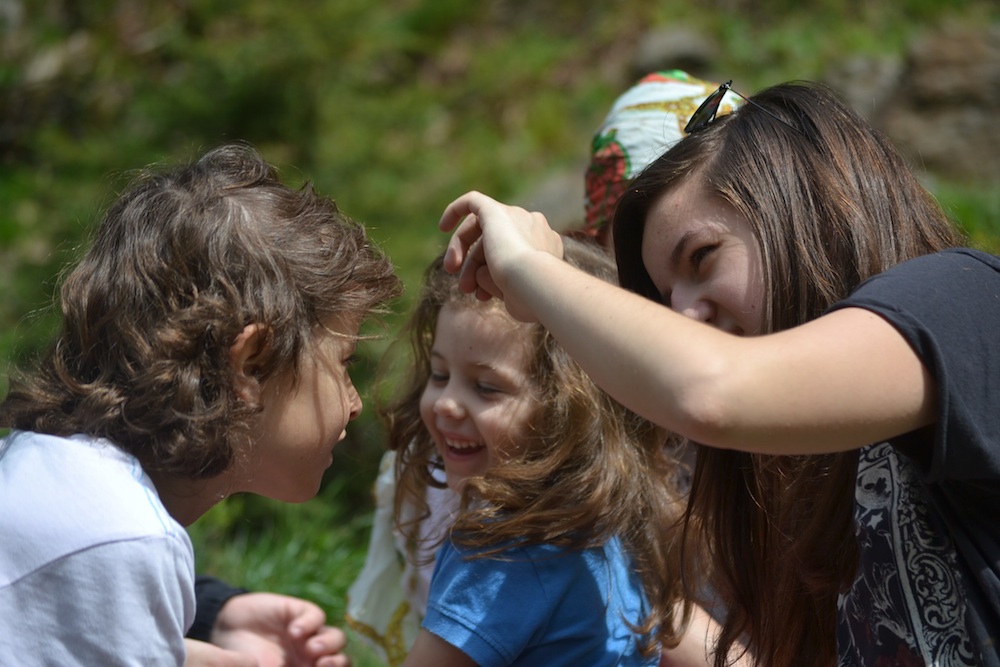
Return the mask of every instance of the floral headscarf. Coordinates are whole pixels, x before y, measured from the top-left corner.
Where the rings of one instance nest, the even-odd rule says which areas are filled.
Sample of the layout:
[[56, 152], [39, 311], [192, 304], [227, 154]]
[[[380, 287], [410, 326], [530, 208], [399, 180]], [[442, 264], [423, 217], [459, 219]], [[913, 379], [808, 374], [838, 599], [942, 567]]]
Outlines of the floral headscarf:
[[[593, 139], [590, 164], [586, 172], [585, 224], [582, 234], [593, 237], [604, 245], [608, 244], [608, 225], [619, 197], [625, 190], [629, 182], [656, 158], [684, 137], [683, 130], [689, 118], [706, 97], [718, 88], [717, 84], [695, 78], [680, 70], [650, 72], [617, 99]], [[728, 94], [719, 110], [720, 115], [732, 112], [740, 98]]]

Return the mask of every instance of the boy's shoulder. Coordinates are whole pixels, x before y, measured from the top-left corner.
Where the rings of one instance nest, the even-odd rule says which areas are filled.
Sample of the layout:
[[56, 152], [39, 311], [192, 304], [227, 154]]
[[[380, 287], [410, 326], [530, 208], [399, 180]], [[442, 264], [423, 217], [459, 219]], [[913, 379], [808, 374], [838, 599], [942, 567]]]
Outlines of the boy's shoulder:
[[183, 551], [190, 550], [190, 542], [185, 531], [168, 513], [160, 501], [151, 481], [134, 457], [105, 440], [83, 436], [60, 437], [23, 431], [14, 431], [0, 442], [0, 533], [5, 534], [4, 546], [0, 548], [0, 577], [15, 577], [67, 555], [99, 545], [132, 540], [159, 539], [178, 541]]

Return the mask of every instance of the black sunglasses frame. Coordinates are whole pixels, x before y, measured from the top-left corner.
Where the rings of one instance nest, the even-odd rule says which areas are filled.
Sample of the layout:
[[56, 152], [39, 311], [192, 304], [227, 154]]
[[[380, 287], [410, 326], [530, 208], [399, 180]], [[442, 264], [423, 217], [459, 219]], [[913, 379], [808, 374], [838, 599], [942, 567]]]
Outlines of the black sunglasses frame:
[[760, 104], [732, 89], [732, 79], [718, 86], [720, 87], [707, 97], [691, 116], [684, 129], [685, 134], [695, 133], [703, 129], [716, 120], [718, 109], [726, 93], [731, 91], [749, 104], [759, 109], [784, 125], [797, 132], [803, 134], [801, 130], [795, 127]]

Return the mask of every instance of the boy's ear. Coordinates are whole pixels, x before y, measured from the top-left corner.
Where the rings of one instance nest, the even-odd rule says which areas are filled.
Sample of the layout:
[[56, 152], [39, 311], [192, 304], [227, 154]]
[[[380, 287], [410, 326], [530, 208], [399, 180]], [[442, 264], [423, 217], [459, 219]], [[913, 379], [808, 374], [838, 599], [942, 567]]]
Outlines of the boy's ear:
[[229, 349], [229, 360], [234, 380], [234, 385], [238, 396], [248, 403], [259, 403], [261, 387], [256, 372], [262, 350], [264, 335], [261, 327], [254, 322], [245, 326]]

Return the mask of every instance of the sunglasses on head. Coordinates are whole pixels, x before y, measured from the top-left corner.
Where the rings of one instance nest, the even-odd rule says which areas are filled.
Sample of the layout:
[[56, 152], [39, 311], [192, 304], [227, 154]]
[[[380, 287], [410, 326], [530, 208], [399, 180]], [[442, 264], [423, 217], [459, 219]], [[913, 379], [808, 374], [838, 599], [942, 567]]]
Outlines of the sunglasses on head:
[[720, 87], [707, 97], [691, 116], [684, 129], [685, 135], [700, 131], [712, 123], [716, 118], [719, 107], [726, 93], [731, 91], [749, 104], [759, 109], [781, 123], [801, 134], [800, 130], [776, 115], [765, 107], [731, 88], [732, 79], [718, 86]]

